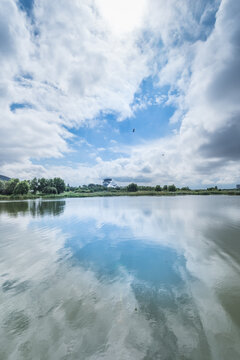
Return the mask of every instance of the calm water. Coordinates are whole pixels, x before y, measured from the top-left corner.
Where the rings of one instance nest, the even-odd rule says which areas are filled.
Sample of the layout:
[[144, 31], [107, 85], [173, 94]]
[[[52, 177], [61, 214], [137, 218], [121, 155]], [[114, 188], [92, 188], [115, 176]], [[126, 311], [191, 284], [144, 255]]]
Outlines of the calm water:
[[133, 360], [137, 359], [188, 360], [240, 360], [240, 197], [214, 196], [190, 196], [186, 197], [133, 197], [72, 199], [53, 201], [0, 202], [0, 360], [85, 359]]

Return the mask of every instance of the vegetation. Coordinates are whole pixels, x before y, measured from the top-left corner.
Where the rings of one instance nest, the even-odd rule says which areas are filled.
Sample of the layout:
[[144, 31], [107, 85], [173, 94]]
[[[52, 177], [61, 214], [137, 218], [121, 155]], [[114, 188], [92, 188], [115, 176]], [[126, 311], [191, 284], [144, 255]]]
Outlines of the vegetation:
[[56, 187], [51, 186], [47, 186], [43, 188], [43, 193], [46, 194], [57, 194], [58, 192], [56, 188]]
[[169, 192], [175, 192], [177, 190], [175, 185], [173, 184], [171, 185], [169, 185], [167, 189], [168, 189]]
[[3, 192], [4, 194], [8, 195], [12, 195], [14, 192], [15, 188], [19, 181], [19, 179], [12, 179], [9, 181], [5, 182], [5, 186]]
[[138, 191], [138, 187], [137, 184], [133, 183], [129, 184], [127, 187], [127, 191], [130, 192], [134, 192]]
[[218, 190], [218, 187], [216, 185], [215, 187], [210, 187], [206, 189], [209, 191]]
[[29, 180], [19, 181], [19, 179], [12, 179], [8, 181], [4, 181], [0, 180], [0, 195], [5, 195], [9, 196], [16, 195], [34, 195], [38, 194], [38, 196], [44, 194], [60, 194], [64, 192], [66, 187], [63, 179], [57, 177], [53, 179], [48, 179], [42, 178], [38, 179], [36, 178]]
[[50, 198], [77, 197], [109, 196], [142, 196], [146, 195], [150, 196], [191, 195], [221, 195], [240, 195], [240, 191], [234, 189], [230, 190], [218, 189], [217, 186], [209, 188], [205, 190], [192, 190], [188, 187], [177, 188], [174, 184], [170, 185], [164, 185], [162, 188], [160, 185], [152, 186], [143, 186], [132, 183], [124, 187], [105, 187], [99, 184], [92, 184], [75, 187], [68, 185], [66, 187], [64, 180], [58, 177], [58, 178], [49, 179], [43, 178], [29, 180], [19, 181], [19, 179], [13, 179], [6, 181], [0, 180], [0, 200], [15, 199], [33, 199], [41, 197]]
[[14, 194], [22, 194], [20, 195], [27, 194], [29, 191], [30, 187], [28, 182], [26, 181], [21, 181], [17, 183], [14, 189]]
[[[49, 194], [55, 193], [55, 191], [56, 189], [56, 193], [59, 194], [65, 191], [66, 186], [64, 180], [58, 177], [57, 178], [51, 179], [39, 178], [41, 179], [34, 178], [31, 182], [31, 188], [34, 193], [38, 192], [47, 193], [51, 193]], [[55, 190], [53, 190], [54, 187]]]
[[0, 181], [0, 194], [3, 194], [5, 189], [5, 182], [1, 180]]
[[30, 188], [33, 193], [36, 194], [39, 188], [39, 182], [37, 178], [33, 178], [35, 179], [31, 180], [30, 184]]

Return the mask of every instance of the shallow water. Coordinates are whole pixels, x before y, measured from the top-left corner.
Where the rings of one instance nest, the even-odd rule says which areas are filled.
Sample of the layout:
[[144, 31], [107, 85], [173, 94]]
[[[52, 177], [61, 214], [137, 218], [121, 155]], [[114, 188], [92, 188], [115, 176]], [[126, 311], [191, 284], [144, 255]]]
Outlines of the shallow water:
[[240, 197], [214, 196], [186, 196], [182, 197], [129, 197], [70, 199], [53, 201], [0, 202], [0, 360], [27, 359], [110, 359], [123, 360], [127, 359], [200, 360], [240, 360]]

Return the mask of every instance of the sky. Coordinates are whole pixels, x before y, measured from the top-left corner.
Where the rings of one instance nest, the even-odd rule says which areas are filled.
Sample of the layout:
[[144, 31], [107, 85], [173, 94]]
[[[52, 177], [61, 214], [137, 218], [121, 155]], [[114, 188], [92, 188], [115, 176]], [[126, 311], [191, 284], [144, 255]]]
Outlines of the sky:
[[0, 0], [0, 175], [25, 179], [60, 176], [68, 183], [74, 186], [91, 183], [101, 183], [103, 178], [111, 177], [119, 186], [134, 182], [142, 185], [171, 184], [201, 188], [209, 186], [234, 187], [240, 181], [240, 2], [235, 0], [61, 0]]

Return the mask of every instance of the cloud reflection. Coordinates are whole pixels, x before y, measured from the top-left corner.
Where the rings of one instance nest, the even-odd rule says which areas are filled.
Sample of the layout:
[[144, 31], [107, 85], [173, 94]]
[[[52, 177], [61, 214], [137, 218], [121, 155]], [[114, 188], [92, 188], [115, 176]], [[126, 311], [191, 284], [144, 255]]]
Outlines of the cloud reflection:
[[[60, 216], [32, 217], [30, 211], [18, 211], [18, 218], [4, 211], [0, 214], [1, 249], [0, 254], [0, 320], [3, 325], [0, 329], [1, 355], [4, 360], [10, 355], [14, 358], [25, 359], [45, 356], [52, 359], [159, 359], [225, 359], [227, 355], [232, 360], [239, 359], [239, 319], [237, 306], [239, 298], [239, 268], [238, 245], [240, 216], [239, 201], [236, 197], [170, 197], [67, 199]], [[49, 203], [50, 209], [55, 208]]]

